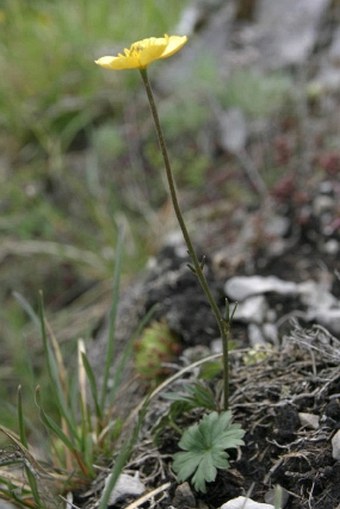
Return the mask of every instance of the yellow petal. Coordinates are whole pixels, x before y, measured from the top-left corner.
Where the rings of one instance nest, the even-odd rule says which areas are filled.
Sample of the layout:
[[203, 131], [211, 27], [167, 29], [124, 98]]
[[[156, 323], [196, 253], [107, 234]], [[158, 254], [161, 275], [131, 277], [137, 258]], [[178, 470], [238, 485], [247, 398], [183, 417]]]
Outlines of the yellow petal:
[[144, 39], [133, 43], [129, 49], [124, 49], [124, 54], [119, 53], [117, 56], [104, 56], [95, 61], [95, 63], [107, 69], [116, 70], [131, 69], [135, 68], [140, 69], [144, 69], [151, 63], [156, 60], [169, 57], [181, 49], [187, 41], [187, 36], [172, 36], [164, 35], [164, 37], [158, 38], [153, 37]]
[[159, 38], [148, 42], [142, 46], [140, 46], [138, 52], [138, 56], [141, 67], [145, 67], [154, 61], [160, 58], [166, 48], [166, 42], [163, 38]]
[[138, 68], [139, 66], [139, 62], [137, 58], [133, 57], [127, 57], [123, 55], [119, 55], [117, 56], [106, 56], [102, 57], [95, 61], [96, 64], [104, 68], [111, 70], [120, 70]]
[[161, 58], [167, 58], [171, 56], [180, 50], [186, 43], [188, 39], [187, 36], [168, 36], [167, 45], [165, 49], [165, 50], [161, 56]]

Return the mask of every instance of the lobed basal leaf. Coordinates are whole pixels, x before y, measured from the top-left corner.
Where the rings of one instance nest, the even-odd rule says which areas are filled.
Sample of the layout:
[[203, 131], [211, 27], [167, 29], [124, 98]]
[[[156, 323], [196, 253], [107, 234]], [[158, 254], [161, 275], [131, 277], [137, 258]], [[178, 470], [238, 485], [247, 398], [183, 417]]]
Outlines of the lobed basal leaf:
[[206, 492], [206, 483], [211, 482], [215, 480], [218, 469], [229, 469], [229, 455], [225, 449], [235, 448], [244, 444], [243, 440], [244, 432], [239, 425], [232, 423], [232, 415], [230, 411], [219, 413], [213, 412], [203, 417], [200, 422], [191, 426], [185, 430], [179, 443], [179, 447], [184, 450], [174, 455], [173, 469], [177, 475], [179, 481], [184, 481], [190, 478], [194, 488], [198, 491]]

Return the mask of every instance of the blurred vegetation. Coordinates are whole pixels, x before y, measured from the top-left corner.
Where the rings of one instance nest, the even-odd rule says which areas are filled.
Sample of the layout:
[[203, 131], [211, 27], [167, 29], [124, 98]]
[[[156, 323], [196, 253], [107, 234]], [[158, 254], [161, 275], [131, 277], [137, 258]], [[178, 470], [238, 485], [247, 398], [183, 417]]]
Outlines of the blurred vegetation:
[[[19, 381], [24, 386], [31, 386], [33, 368], [35, 384], [42, 379], [39, 332], [30, 318], [25, 302], [37, 309], [37, 292], [43, 288], [48, 315], [59, 339], [90, 337], [92, 329], [109, 304], [110, 290], [118, 226], [124, 222], [127, 234], [124, 271], [131, 274], [139, 270], [148, 254], [145, 231], [147, 216], [147, 187], [138, 173], [141, 168], [136, 137], [129, 146], [129, 123], [124, 118], [132, 113], [138, 102], [139, 77], [137, 73], [106, 73], [94, 65], [95, 58], [118, 51], [133, 41], [153, 34], [159, 35], [172, 30], [185, 3], [180, 0], [143, 1], [143, 9], [136, 9], [135, 3], [124, 0], [31, 1], [5, 0], [0, 2], [0, 167], [0, 239], [0, 341], [2, 356], [0, 371], [0, 397], [2, 401], [13, 401]], [[6, 404], [2, 409], [3, 424], [10, 424], [15, 409]], [[34, 360], [30, 367], [29, 351]]]
[[[88, 338], [108, 308], [118, 226], [124, 223], [126, 234], [123, 274], [135, 274], [144, 264], [147, 256], [155, 250], [167, 216], [167, 195], [159, 168], [161, 164], [159, 151], [149, 122], [148, 110], [137, 72], [112, 73], [103, 71], [92, 63], [99, 56], [116, 53], [135, 40], [172, 31], [187, 3], [180, 0], [143, 0], [143, 9], [136, 9], [136, 3], [128, 0], [80, 0], [36, 1], [2, 0], [0, 4], [0, 173], [0, 236], [0, 342], [2, 353], [0, 372], [0, 399], [11, 401], [18, 384], [32, 386], [32, 369], [36, 383], [45, 376], [39, 351], [39, 335], [29, 315], [27, 303], [37, 309], [37, 294], [41, 288], [44, 292], [47, 318], [59, 340]], [[178, 77], [178, 93], [160, 93], [160, 110], [172, 157], [172, 162], [179, 185], [184, 191], [203, 190], [211, 174], [216, 148], [211, 142], [216, 116], [216, 108], [240, 107], [251, 117], [266, 115], [281, 108], [289, 85], [285, 76], [277, 75], [270, 79], [245, 71], [233, 75], [228, 84], [219, 80], [217, 60], [207, 53], [194, 64], [191, 79]], [[3, 406], [4, 424], [10, 424], [13, 408]], [[220, 196], [231, 194], [233, 185], [217, 186]], [[72, 351], [75, 347], [67, 341], [66, 349]], [[28, 353], [34, 352], [31, 367]]]

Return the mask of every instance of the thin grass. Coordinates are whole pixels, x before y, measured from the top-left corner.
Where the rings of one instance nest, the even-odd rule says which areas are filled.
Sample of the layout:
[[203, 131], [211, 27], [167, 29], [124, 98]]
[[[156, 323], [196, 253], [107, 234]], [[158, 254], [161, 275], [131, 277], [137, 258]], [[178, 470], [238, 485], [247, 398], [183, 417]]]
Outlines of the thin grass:
[[[17, 399], [19, 435], [18, 437], [1, 425], [0, 429], [15, 446], [18, 452], [15, 458], [9, 460], [10, 464], [19, 459], [23, 467], [27, 485], [20, 490], [20, 495], [15, 494], [15, 486], [22, 484], [22, 477], [10, 478], [8, 470], [0, 471], [0, 477], [7, 487], [0, 491], [0, 495], [13, 501], [21, 506], [30, 505], [38, 509], [43, 508], [45, 495], [44, 489], [39, 480], [40, 475], [53, 477], [55, 467], [61, 468], [66, 474], [58, 481], [56, 494], [62, 494], [69, 485], [67, 477], [72, 476], [73, 486], [79, 486], [94, 479], [96, 473], [94, 465], [109, 462], [114, 454], [122, 428], [118, 426], [120, 416], [116, 416], [116, 426], [109, 425], [115, 418], [112, 414], [112, 409], [123, 375], [124, 370], [132, 352], [133, 340], [150, 318], [152, 311], [147, 315], [134, 335], [126, 343], [119, 365], [111, 380], [111, 369], [115, 359], [115, 324], [119, 299], [121, 266], [123, 255], [123, 233], [121, 232], [117, 246], [111, 298], [112, 302], [110, 318], [110, 327], [102, 385], [100, 391], [94, 373], [87, 356], [84, 341], [78, 339], [77, 360], [77, 369], [75, 374], [66, 366], [62, 351], [45, 314], [42, 291], [39, 296], [39, 308], [38, 316], [24, 298], [17, 296], [20, 302], [30, 316], [35, 325], [39, 324], [44, 351], [45, 362], [49, 380], [48, 387], [35, 386], [35, 400], [41, 423], [47, 432], [49, 448], [54, 467], [49, 467], [47, 473], [29, 450], [29, 443], [27, 435], [21, 385], [19, 386]], [[146, 409], [146, 401], [141, 408], [137, 422], [127, 442], [121, 441], [118, 448], [110, 482], [111, 487], [130, 456], [133, 446], [136, 442]], [[42, 397], [48, 388], [50, 410], [47, 411]], [[25, 501], [25, 497], [31, 497], [30, 502]], [[91, 395], [92, 402], [88, 401]]]

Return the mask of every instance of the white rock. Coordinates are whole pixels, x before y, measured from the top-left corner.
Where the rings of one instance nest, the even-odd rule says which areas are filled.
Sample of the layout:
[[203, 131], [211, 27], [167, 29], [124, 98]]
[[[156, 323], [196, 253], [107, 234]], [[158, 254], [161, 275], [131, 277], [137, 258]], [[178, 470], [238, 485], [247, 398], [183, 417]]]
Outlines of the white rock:
[[309, 413], [300, 412], [299, 414], [298, 414], [301, 425], [311, 429], [315, 429], [315, 430], [319, 428], [319, 418], [317, 415]]
[[280, 215], [272, 215], [272, 216], [268, 218], [267, 222], [264, 227], [264, 230], [267, 235], [272, 236], [278, 237], [282, 237], [287, 233], [290, 226], [290, 222], [288, 218]]
[[283, 295], [296, 295], [298, 287], [296, 283], [285, 281], [280, 279], [275, 276], [261, 277], [263, 276], [235, 276], [228, 280], [225, 285], [225, 293], [230, 298], [237, 301], [242, 301], [248, 297], [260, 294], [271, 292]]
[[289, 499], [289, 492], [279, 485], [276, 485], [276, 486], [268, 490], [268, 491], [265, 495], [265, 502], [270, 504], [274, 504], [275, 508], [275, 502], [279, 508], [280, 509], [281, 509], [285, 508]]
[[340, 307], [336, 308], [319, 310], [315, 314], [315, 319], [322, 325], [329, 329], [331, 333], [336, 334], [334, 335], [340, 334]]
[[248, 323], [251, 322], [259, 323], [259, 324], [263, 323], [264, 319], [268, 306], [265, 298], [261, 295], [257, 296], [251, 297], [239, 303], [236, 309], [234, 317], [235, 320]]
[[337, 254], [339, 252], [340, 248], [340, 243], [335, 239], [331, 239], [325, 243], [323, 247], [323, 251], [328, 254], [333, 255]]
[[278, 327], [273, 323], [264, 323], [262, 327], [264, 336], [267, 341], [276, 346], [279, 346], [280, 341], [279, 340]]
[[338, 430], [332, 439], [332, 457], [336, 460], [340, 460], [340, 430]]
[[248, 336], [249, 342], [252, 347], [255, 347], [267, 345], [267, 343], [265, 339], [264, 340], [264, 335], [262, 330], [257, 324], [251, 323], [248, 327]]
[[337, 299], [332, 295], [324, 285], [312, 280], [308, 280], [299, 284], [298, 285], [298, 293], [300, 297], [302, 303], [313, 308], [320, 309], [328, 309], [333, 306], [337, 303]]
[[334, 206], [334, 200], [331, 196], [323, 195], [319, 195], [314, 199], [313, 206], [313, 210], [316, 215], [319, 216], [323, 213], [329, 211], [330, 209], [331, 211]]
[[237, 154], [244, 149], [248, 134], [248, 128], [246, 119], [243, 111], [239, 108], [232, 108], [220, 114], [218, 123], [220, 132], [219, 135], [221, 147], [232, 154]]
[[329, 0], [288, 0], [282, 1], [264, 0], [260, 0], [257, 7], [258, 19], [263, 28], [264, 34], [263, 39], [267, 45], [263, 47], [263, 57], [267, 57], [269, 61], [277, 66], [303, 64], [312, 51], [318, 36], [318, 27], [323, 16], [329, 4]]
[[[145, 486], [140, 480], [138, 476], [132, 476], [123, 473], [119, 477], [114, 488], [111, 493], [108, 505], [113, 505], [119, 500], [129, 496], [138, 496], [142, 494], [145, 490]], [[110, 480], [111, 476], [110, 474], [105, 481], [105, 489]]]
[[336, 65], [340, 65], [340, 27], [338, 27], [335, 32], [333, 37], [333, 41], [330, 50], [330, 58]]
[[220, 509], [275, 509], [273, 505], [272, 504], [262, 503], [257, 502], [249, 498], [247, 498], [243, 496], [240, 496], [231, 500], [230, 500], [221, 506]]

